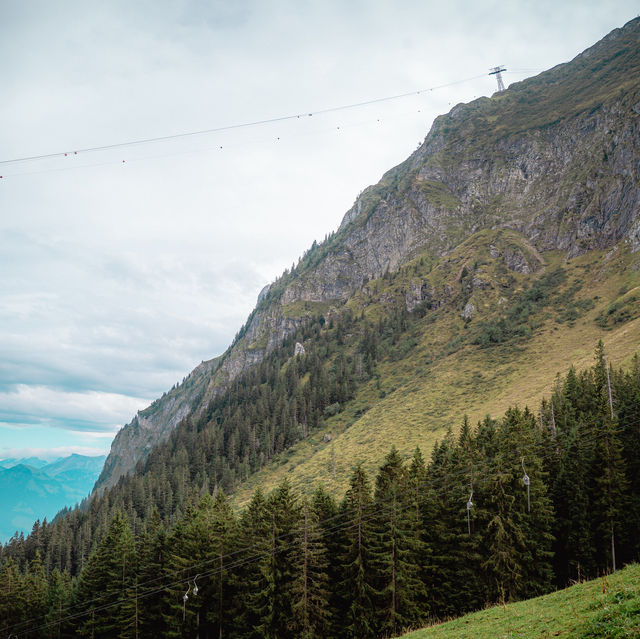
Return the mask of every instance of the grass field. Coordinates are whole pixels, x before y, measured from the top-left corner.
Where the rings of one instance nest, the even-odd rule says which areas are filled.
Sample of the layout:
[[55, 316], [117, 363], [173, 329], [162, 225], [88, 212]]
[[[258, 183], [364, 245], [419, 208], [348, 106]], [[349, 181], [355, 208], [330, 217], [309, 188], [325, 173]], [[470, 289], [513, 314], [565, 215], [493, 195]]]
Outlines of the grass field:
[[576, 585], [561, 591], [526, 601], [497, 606], [444, 623], [405, 634], [403, 639], [496, 639], [517, 637], [524, 639], [539, 639], [560, 637], [568, 639], [623, 638], [640, 638], [640, 565], [634, 564], [612, 575]]

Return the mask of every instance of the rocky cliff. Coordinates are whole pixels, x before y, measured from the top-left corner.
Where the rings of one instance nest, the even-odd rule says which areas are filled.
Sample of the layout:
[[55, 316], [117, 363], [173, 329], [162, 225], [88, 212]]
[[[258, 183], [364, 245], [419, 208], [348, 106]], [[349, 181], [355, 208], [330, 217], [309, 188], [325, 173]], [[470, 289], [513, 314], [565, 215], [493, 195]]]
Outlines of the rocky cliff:
[[[261, 292], [257, 306], [225, 355], [197, 367], [183, 383], [140, 413], [116, 435], [97, 488], [113, 485], [121, 475], [131, 471], [156, 443], [165, 439], [182, 417], [200, 410], [241, 372], [263, 358], [312, 313], [328, 314], [371, 280], [394, 271], [421, 251], [441, 258], [478, 230], [504, 228], [520, 232], [530, 244], [532, 254], [559, 249], [571, 258], [592, 249], [610, 247], [625, 239], [634, 251], [640, 250], [640, 22], [636, 18], [572, 60], [493, 96], [458, 105], [436, 120], [421, 146], [404, 162], [385, 174], [379, 183], [366, 189], [345, 216], [339, 229], [322, 244], [312, 246], [297, 266]], [[517, 270], [537, 268], [524, 255], [505, 256]], [[408, 309], [428, 293], [419, 286], [407, 296]]]

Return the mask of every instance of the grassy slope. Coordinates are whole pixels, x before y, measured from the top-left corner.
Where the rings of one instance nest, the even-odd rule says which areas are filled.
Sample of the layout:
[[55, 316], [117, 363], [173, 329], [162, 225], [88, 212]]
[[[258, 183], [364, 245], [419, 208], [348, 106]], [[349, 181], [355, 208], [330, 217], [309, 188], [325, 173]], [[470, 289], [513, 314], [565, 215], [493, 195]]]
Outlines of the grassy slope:
[[[387, 359], [378, 364], [379, 378], [368, 381], [341, 413], [328, 419], [326, 427], [315, 432], [242, 484], [235, 494], [236, 505], [244, 504], [259, 484], [267, 492], [287, 476], [296, 488], [309, 492], [321, 481], [339, 498], [344, 493], [353, 465], [360, 459], [373, 472], [393, 443], [408, 456], [418, 444], [428, 456], [434, 443], [450, 427], [457, 428], [466, 412], [473, 423], [488, 414], [498, 418], [512, 404], [527, 405], [536, 410], [541, 397], [550, 395], [557, 372], [564, 374], [572, 363], [579, 369], [591, 364], [596, 341], [602, 337], [609, 358], [615, 366], [624, 365], [640, 347], [640, 316], [640, 303], [630, 301], [631, 319], [602, 328], [596, 319], [617, 300], [627, 301], [640, 292], [639, 256], [631, 254], [623, 246], [609, 253], [593, 252], [565, 263], [559, 254], [547, 253], [542, 256], [545, 265], [534, 276], [509, 272], [487, 257], [488, 245], [528, 247], [517, 234], [506, 231], [485, 231], [473, 237], [427, 272], [420, 273], [419, 258], [388, 282], [381, 280], [371, 283], [368, 297], [363, 294], [349, 301], [355, 313], [364, 312], [373, 322], [384, 309], [384, 301], [396, 290], [406, 290], [409, 282], [417, 277], [430, 282], [435, 289], [449, 285], [460, 290], [459, 277], [463, 265], [480, 264], [475, 273], [492, 284], [486, 290], [473, 289], [471, 300], [479, 310], [466, 329], [455, 301], [429, 314], [415, 326], [413, 337], [416, 343], [404, 358], [394, 362]], [[528, 339], [515, 339], [485, 349], [471, 343], [481, 321], [494, 318], [512, 303], [502, 296], [529, 286], [532, 280], [560, 265], [566, 269], [567, 279], [559, 291], [560, 295], [578, 281], [580, 286], [574, 300], [592, 299], [595, 306], [573, 321], [557, 321], [562, 308], [545, 307], [536, 315], [540, 325]], [[500, 283], [506, 277], [512, 278], [509, 290]], [[322, 441], [325, 434], [332, 435], [329, 443]], [[532, 260], [541, 257], [530, 253]]]
[[[360, 459], [373, 471], [393, 443], [406, 455], [419, 444], [426, 456], [447, 427], [458, 427], [465, 412], [473, 422], [489, 414], [498, 418], [510, 404], [528, 405], [535, 410], [541, 398], [550, 394], [557, 373], [565, 373], [571, 363], [579, 368], [591, 364], [595, 343], [602, 338], [613, 365], [623, 365], [640, 346], [640, 321], [633, 310], [625, 321], [601, 327], [596, 318], [618, 300], [632, 306], [628, 299], [619, 300], [623, 288], [631, 293], [640, 283], [639, 255], [630, 256], [623, 246], [613, 253], [589, 253], [564, 265], [562, 254], [544, 253], [544, 273], [563, 263], [570, 281], [582, 284], [574, 298], [584, 301], [594, 300], [595, 306], [572, 321], [559, 322], [557, 309], [545, 309], [537, 315], [538, 327], [529, 339], [516, 339], [484, 350], [471, 344], [479, 323], [502, 314], [511, 302], [510, 293], [530, 284], [532, 277], [501, 271], [487, 256], [487, 246], [500, 232], [484, 231], [472, 237], [428, 271], [432, 259], [426, 253], [422, 257], [428, 272], [417, 266], [420, 256], [391, 279], [369, 283], [368, 291], [355, 296], [348, 304], [357, 315], [363, 310], [372, 322], [389, 311], [383, 301], [384, 294], [411, 289], [412, 280], [421, 278], [441, 293], [447, 285], [460, 291], [459, 276], [463, 265], [480, 261], [479, 275], [491, 283], [490, 288], [473, 290], [470, 299], [478, 311], [466, 328], [460, 314], [464, 305], [452, 300], [425, 318], [414, 335], [415, 345], [403, 359], [378, 363], [378, 378], [361, 387], [356, 398], [339, 414], [326, 420], [328, 424], [246, 481], [236, 492], [236, 503], [243, 504], [259, 484], [268, 491], [286, 476], [296, 487], [309, 490], [319, 481], [325, 482], [337, 497], [343, 495], [353, 464]], [[434, 124], [434, 131], [446, 137], [446, 145], [427, 159], [427, 163], [456, 166], [476, 153], [495, 148], [501, 138], [544, 130], [556, 122], [599, 109], [622, 98], [626, 107], [637, 102], [640, 65], [637, 40], [640, 23], [636, 19], [614, 37], [607, 38], [574, 60], [510, 87], [508, 91], [464, 105], [456, 115], [441, 116]], [[385, 174], [380, 183], [365, 190], [360, 200], [362, 209], [354, 224], [363, 224], [380, 200], [390, 193], [404, 193], [415, 176], [414, 159], [410, 158]], [[460, 202], [440, 183], [424, 182], [419, 187], [439, 206], [455, 208]], [[536, 259], [536, 252], [517, 234], [502, 239]], [[593, 167], [580, 164], [569, 182], [582, 182]], [[317, 254], [314, 264], [340, 241], [340, 232]], [[293, 305], [284, 311], [294, 316], [304, 310]], [[505, 204], [498, 200], [488, 213], [497, 213]], [[452, 226], [450, 233], [462, 232]], [[332, 435], [328, 444], [322, 438]]]
[[494, 639], [515, 637], [537, 639], [548, 637], [576, 638], [617, 637], [640, 637], [640, 565], [636, 564], [607, 577], [580, 584], [542, 597], [476, 612], [446, 623], [406, 634], [405, 639], [440, 639], [489, 638]]

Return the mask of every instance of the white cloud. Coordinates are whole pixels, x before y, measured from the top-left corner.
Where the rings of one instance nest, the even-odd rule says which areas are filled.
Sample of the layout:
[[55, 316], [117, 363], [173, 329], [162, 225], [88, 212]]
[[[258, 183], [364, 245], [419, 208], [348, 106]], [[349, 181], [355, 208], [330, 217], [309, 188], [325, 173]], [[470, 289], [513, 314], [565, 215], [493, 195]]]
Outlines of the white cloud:
[[75, 430], [91, 430], [113, 434], [116, 428], [127, 420], [137, 412], [148, 405], [148, 399], [144, 399], [97, 391], [77, 392], [66, 392], [40, 386], [18, 384], [13, 390], [0, 393], [0, 422], [9, 425], [15, 421], [15, 428], [27, 428], [33, 424], [48, 425], [68, 429], [69, 425], [83, 426]]
[[[337, 225], [361, 189], [378, 180], [384, 171], [405, 158], [423, 138], [433, 118], [458, 102], [494, 91], [493, 78], [485, 78], [370, 107], [153, 144], [0, 166], [0, 380], [2, 417], [6, 422], [56, 425], [78, 423], [78, 431], [106, 432], [130, 420], [137, 409], [181, 379], [199, 361], [221, 354], [249, 313], [261, 288]], [[567, 60], [637, 13], [636, 1], [538, 3], [370, 1], [308, 3], [280, 0], [272, 2], [122, 1], [98, 4], [75, 0], [57, 2], [0, 3], [0, 57], [12, 62], [3, 68], [3, 99], [0, 105], [0, 160], [173, 134], [323, 109], [447, 83], [486, 72], [491, 65], [542, 69]], [[528, 73], [507, 73], [508, 82]]]

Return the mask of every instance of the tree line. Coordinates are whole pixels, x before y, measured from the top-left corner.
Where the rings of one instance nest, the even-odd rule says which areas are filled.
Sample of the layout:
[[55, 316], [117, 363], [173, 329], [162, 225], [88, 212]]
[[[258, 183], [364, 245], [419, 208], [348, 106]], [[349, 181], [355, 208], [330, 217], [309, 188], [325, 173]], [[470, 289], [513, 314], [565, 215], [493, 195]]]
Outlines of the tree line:
[[457, 434], [449, 431], [425, 460], [418, 448], [408, 461], [393, 447], [373, 478], [356, 463], [345, 495], [338, 502], [320, 485], [311, 496], [300, 495], [285, 481], [267, 496], [258, 490], [244, 510], [235, 514], [220, 484], [210, 489], [190, 483], [183, 509], [167, 522], [157, 507], [137, 526], [127, 510], [116, 504], [104, 523], [104, 533], [89, 552], [77, 575], [56, 566], [48, 569], [33, 534], [23, 542], [22, 554], [6, 552], [0, 564], [0, 631], [23, 637], [148, 637], [152, 636], [268, 638], [305, 637], [365, 638], [397, 635], [410, 628], [496, 603], [532, 597], [583, 578], [594, 577], [638, 558], [640, 551], [640, 361], [636, 355], [628, 371], [609, 369], [600, 343], [592, 368], [558, 377], [553, 395], [541, 403], [538, 413], [511, 407], [500, 420], [486, 418], [473, 428], [465, 418]]
[[[182, 518], [194, 485], [201, 493], [222, 490], [228, 495], [253, 473], [279, 459], [285, 459], [291, 446], [326, 424], [326, 420], [344, 411], [361, 386], [374, 378], [380, 381], [379, 362], [402, 360], [412, 352], [419, 334], [432, 320], [440, 304], [427, 293], [421, 303], [408, 310], [407, 291], [396, 284], [396, 278], [410, 273], [414, 275], [431, 266], [421, 261], [394, 274], [387, 272], [382, 279], [387, 283], [379, 301], [383, 311], [374, 321], [362, 311], [356, 314], [349, 305], [317, 315], [310, 314], [298, 322], [296, 328], [259, 362], [240, 375], [197, 416], [189, 416], [180, 422], [166, 441], [156, 446], [135, 470], [96, 498], [87, 499], [77, 507], [63, 509], [52, 522], [36, 521], [30, 535], [17, 534], [0, 549], [0, 558], [11, 556], [22, 566], [32, 560], [38, 550], [47, 575], [55, 568], [72, 576], [79, 574], [92, 551], [104, 536], [117, 508], [126, 515], [136, 536], [147, 525], [156, 508], [166, 526]], [[555, 277], [543, 286], [546, 295], [562, 278]], [[294, 357], [296, 342], [304, 343], [305, 353]], [[452, 348], [450, 343], [432, 357], [446, 356]], [[456, 304], [463, 305], [465, 295], [462, 283]], [[473, 330], [465, 337], [471, 342], [474, 335]], [[534, 282], [531, 288], [537, 290], [542, 286]], [[261, 348], [258, 343], [248, 348]]]
[[[201, 492], [222, 490], [228, 495], [250, 475], [284, 454], [294, 444], [325, 424], [325, 420], [341, 411], [354, 396], [358, 388], [376, 374], [376, 362], [393, 352], [406, 330], [417, 322], [418, 314], [408, 314], [403, 301], [395, 304], [393, 312], [374, 324], [344, 308], [326, 321], [322, 316], [310, 317], [259, 363], [240, 375], [225, 392], [214, 398], [198, 418], [187, 417], [179, 424], [166, 441], [156, 446], [132, 474], [122, 477], [117, 484], [96, 498], [86, 499], [79, 507], [63, 509], [52, 522], [36, 521], [30, 535], [16, 534], [0, 550], [0, 558], [12, 556], [21, 566], [31, 561], [38, 550], [47, 575], [55, 568], [74, 577], [81, 571], [91, 551], [107, 532], [108, 524], [118, 508], [127, 517], [136, 536], [148, 522], [156, 508], [165, 524], [173, 523], [182, 517], [194, 486]], [[305, 344], [305, 354], [293, 356], [296, 341]]]

